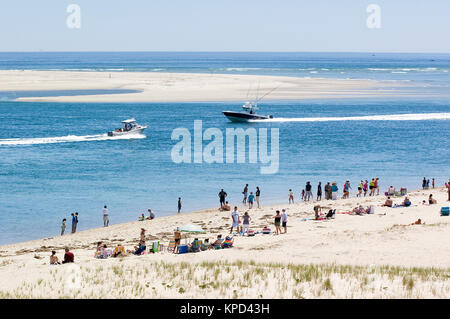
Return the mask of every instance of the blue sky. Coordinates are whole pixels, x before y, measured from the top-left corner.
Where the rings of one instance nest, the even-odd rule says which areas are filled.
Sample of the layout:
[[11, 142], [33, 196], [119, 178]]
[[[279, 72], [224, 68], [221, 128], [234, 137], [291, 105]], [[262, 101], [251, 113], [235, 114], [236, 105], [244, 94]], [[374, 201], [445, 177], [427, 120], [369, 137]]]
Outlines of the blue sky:
[[[293, 0], [136, 0], [129, 1], [106, 0], [16, 0], [0, 2], [0, 51], [236, 51], [336, 51], [393, 52], [441, 52], [450, 53], [450, 0], [390, 0], [386, 1], [370, 0], [313, 0], [309, 1]], [[68, 4], [79, 4], [81, 11], [81, 29], [69, 29], [66, 24]], [[381, 29], [369, 29], [366, 24], [368, 4], [379, 4], [381, 11]]]

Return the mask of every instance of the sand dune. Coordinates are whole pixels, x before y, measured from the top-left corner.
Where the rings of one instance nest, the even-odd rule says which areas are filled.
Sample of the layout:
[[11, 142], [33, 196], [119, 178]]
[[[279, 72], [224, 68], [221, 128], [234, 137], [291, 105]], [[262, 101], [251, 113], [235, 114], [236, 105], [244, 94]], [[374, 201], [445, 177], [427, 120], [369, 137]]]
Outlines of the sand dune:
[[[224, 235], [229, 232], [230, 213], [214, 209], [157, 218], [150, 221], [125, 223], [71, 234], [0, 247], [0, 298], [55, 298], [66, 297], [89, 298], [119, 297], [134, 298], [217, 298], [327, 298], [331, 297], [350, 298], [448, 298], [450, 291], [449, 274], [450, 268], [450, 217], [439, 216], [440, 206], [449, 206], [446, 190], [440, 189], [410, 192], [413, 207], [403, 208], [391, 208], [376, 206], [374, 215], [362, 216], [339, 214], [332, 220], [312, 221], [314, 203], [285, 204], [249, 210], [253, 229], [259, 230], [265, 225], [272, 225], [275, 209], [288, 208], [288, 233], [280, 235], [257, 235], [253, 237], [235, 236], [235, 248], [176, 255], [167, 252], [102, 260], [93, 258], [96, 241], [102, 241], [112, 246], [119, 242], [130, 248], [137, 243], [141, 226], [147, 230], [147, 247], [155, 239], [167, 245], [175, 226], [190, 223], [201, 225], [208, 232], [198, 237], [213, 239], [219, 233]], [[357, 205], [379, 205], [385, 200], [384, 196], [341, 199], [335, 201], [320, 201], [323, 205], [336, 208], [338, 213], [347, 211]], [[48, 259], [51, 250], [56, 250], [60, 258], [66, 245], [75, 253], [76, 263], [71, 265], [49, 266]], [[420, 204], [431, 192], [439, 204], [430, 206]], [[423, 225], [405, 226], [422, 218]], [[398, 197], [393, 202], [400, 203], [403, 198]], [[194, 239], [192, 234], [184, 242]]]

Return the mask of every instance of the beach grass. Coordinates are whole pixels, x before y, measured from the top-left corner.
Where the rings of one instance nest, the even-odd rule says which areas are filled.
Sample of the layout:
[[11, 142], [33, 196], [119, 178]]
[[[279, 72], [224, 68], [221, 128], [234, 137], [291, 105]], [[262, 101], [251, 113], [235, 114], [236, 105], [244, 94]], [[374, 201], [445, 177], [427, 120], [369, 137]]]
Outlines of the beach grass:
[[120, 298], [125, 296], [133, 298], [218, 298], [239, 298], [246, 297], [262, 299], [267, 298], [355, 298], [419, 298], [430, 295], [434, 298], [447, 298], [450, 292], [450, 269], [388, 266], [360, 266], [329, 264], [289, 264], [248, 262], [244, 261], [228, 262], [224, 261], [193, 263], [184, 262], [174, 263], [162, 261], [149, 261], [148, 263], [131, 265], [118, 264], [101, 266], [85, 265], [69, 270], [55, 268], [49, 271], [50, 276], [44, 278], [40, 277], [34, 282], [25, 282], [19, 287], [11, 291], [0, 290], [0, 298]]

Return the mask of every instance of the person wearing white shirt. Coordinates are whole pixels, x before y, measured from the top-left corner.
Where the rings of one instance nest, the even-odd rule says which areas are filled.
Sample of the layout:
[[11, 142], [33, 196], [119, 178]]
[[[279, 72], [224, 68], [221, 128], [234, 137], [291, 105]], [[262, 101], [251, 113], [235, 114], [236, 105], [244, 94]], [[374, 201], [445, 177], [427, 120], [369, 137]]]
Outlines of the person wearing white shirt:
[[105, 204], [103, 211], [103, 217], [104, 223], [104, 227], [108, 227], [109, 225], [109, 214], [107, 206]]

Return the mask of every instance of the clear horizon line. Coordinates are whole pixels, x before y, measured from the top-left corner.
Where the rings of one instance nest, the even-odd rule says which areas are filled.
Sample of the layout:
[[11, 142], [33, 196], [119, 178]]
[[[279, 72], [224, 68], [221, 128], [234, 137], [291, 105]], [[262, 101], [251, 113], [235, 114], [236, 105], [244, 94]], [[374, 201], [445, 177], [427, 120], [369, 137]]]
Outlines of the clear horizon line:
[[302, 51], [290, 50], [286, 51], [264, 50], [260, 51], [252, 50], [226, 50], [222, 51], [218, 50], [172, 50], [115, 50], [111, 51], [107, 50], [77, 50], [73, 51], [63, 50], [26, 50], [22, 51], [10, 50], [0, 50], [0, 53], [355, 53], [378, 54], [446, 54], [450, 54], [450, 52], [446, 52], [418, 51]]

